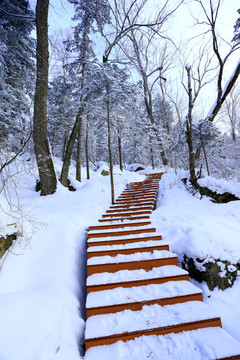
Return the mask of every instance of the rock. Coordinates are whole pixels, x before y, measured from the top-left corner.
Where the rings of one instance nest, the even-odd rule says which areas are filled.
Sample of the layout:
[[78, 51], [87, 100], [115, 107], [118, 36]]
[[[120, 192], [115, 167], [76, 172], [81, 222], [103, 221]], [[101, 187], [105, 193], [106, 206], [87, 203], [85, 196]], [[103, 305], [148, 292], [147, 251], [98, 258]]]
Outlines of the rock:
[[109, 171], [105, 170], [102, 170], [101, 173], [101, 175], [106, 176], [110, 174]]
[[213, 259], [210, 261], [205, 260], [207, 259], [190, 258], [185, 255], [182, 262], [182, 267], [189, 272], [189, 276], [199, 282], [207, 281], [206, 282], [210, 291], [217, 287], [222, 290], [232, 287], [237, 277], [237, 272], [240, 268], [239, 264], [232, 264], [227, 261], [221, 261], [218, 259]]
[[239, 198], [238, 198], [234, 195], [228, 192], [226, 192], [222, 194], [217, 193], [211, 190], [206, 187], [203, 187], [199, 186], [199, 189], [201, 196], [205, 196], [204, 195], [208, 196], [212, 198], [214, 202], [219, 203], [227, 203], [231, 201], [233, 201], [240, 200]]
[[0, 236], [0, 258], [2, 258], [2, 257], [6, 251], [10, 248], [14, 240], [16, 240], [18, 234], [14, 233], [13, 234], [4, 236]]

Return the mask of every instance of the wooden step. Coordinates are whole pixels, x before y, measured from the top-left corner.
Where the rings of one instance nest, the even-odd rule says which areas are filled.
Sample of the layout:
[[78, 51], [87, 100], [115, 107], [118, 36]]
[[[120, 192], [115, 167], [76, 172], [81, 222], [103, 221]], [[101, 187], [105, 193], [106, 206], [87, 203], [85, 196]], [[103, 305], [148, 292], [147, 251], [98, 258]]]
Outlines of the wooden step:
[[114, 213], [110, 213], [104, 214], [103, 213], [102, 218], [112, 217], [129, 216], [134, 216], [150, 214], [153, 212], [149, 210], [144, 210], [146, 211], [130, 212], [126, 212]]
[[91, 316], [97, 315], [101, 315], [106, 314], [119, 312], [124, 310], [128, 310], [137, 311], [141, 310], [143, 306], [148, 306], [157, 304], [161, 306], [170, 305], [179, 303], [183, 303], [189, 301], [203, 301], [202, 293], [200, 292], [198, 293], [185, 295], [165, 298], [159, 299], [150, 300], [138, 302], [120, 304], [98, 307], [90, 308], [86, 308], [87, 318]]
[[221, 320], [218, 316], [217, 318], [208, 319], [190, 322], [174, 325], [155, 328], [138, 331], [131, 332], [127, 332], [120, 334], [113, 335], [95, 338], [86, 339], [86, 350], [93, 346], [108, 345], [112, 344], [120, 340], [123, 341], [128, 341], [144, 335], [146, 336], [153, 335], [165, 335], [171, 333], [177, 333], [185, 331], [190, 331], [199, 329], [203, 328], [214, 327], [221, 327]]
[[154, 228], [145, 228], [141, 229], [127, 230], [122, 231], [118, 231], [95, 233], [88, 233], [88, 239], [92, 238], [107, 237], [115, 237], [129, 235], [145, 233], [149, 233], [156, 232], [156, 229]]
[[142, 191], [138, 193], [134, 192], [130, 193], [123, 193], [117, 198], [119, 199], [123, 199], [127, 197], [128, 198], [137, 198], [144, 197], [142, 198], [149, 197], [156, 197], [157, 193], [157, 191], [153, 192], [147, 191], [149, 192], [142, 192]]
[[130, 270], [143, 269], [148, 271], [152, 269], [154, 267], [158, 267], [168, 265], [178, 265], [177, 257], [168, 257], [164, 258], [160, 258], [147, 260], [138, 261], [126, 262], [113, 263], [101, 264], [88, 265], [87, 268], [87, 276], [89, 276], [95, 273], [110, 272], [115, 272], [121, 270]]
[[133, 227], [144, 226], [150, 225], [152, 223], [149, 221], [145, 221], [143, 222], [131, 222], [119, 224], [101, 225], [91, 226], [89, 227], [89, 231], [101, 230], [114, 229], [129, 227]]
[[170, 281], [188, 281], [189, 279], [189, 275], [187, 274], [181, 274], [183, 275], [164, 276], [166, 277], [153, 278], [131, 281], [120, 282], [116, 283], [101, 284], [93, 285], [87, 285], [87, 293], [98, 291], [107, 290], [113, 289], [117, 287], [130, 288], [134, 286], [144, 286], [150, 284], [148, 283], [155, 284], [161, 284]]
[[[109, 222], [120, 221], [129, 220], [134, 221], [139, 220], [150, 219], [150, 217], [149, 215], [135, 216], [127, 215], [129, 216], [125, 215], [126, 216], [122, 215], [124, 216], [113, 218], [113, 217], [101, 219], [97, 220], [102, 223], [105, 222]], [[119, 213], [118, 216], [120, 216]]]
[[151, 189], [150, 191], [150, 189], [144, 190], [124, 190], [119, 197], [122, 196], [134, 196], [138, 195], [136, 196], [145, 195], [156, 195], [158, 193], [158, 189], [156, 188], [155, 190]]
[[152, 212], [152, 210], [153, 206], [151, 205], [149, 206], [134, 207], [128, 208], [130, 207], [125, 208], [127, 207], [120, 209], [122, 208], [118, 209], [117, 207], [115, 210], [113, 206], [113, 209], [107, 210], [106, 209], [106, 214], [110, 214], [118, 212], [134, 212], [146, 210]]
[[139, 252], [152, 252], [155, 250], [160, 250], [158, 251], [165, 250], [169, 251], [169, 245], [157, 245], [159, 246], [151, 247], [143, 247], [135, 248], [121, 249], [113, 250], [97, 251], [91, 252], [93, 251], [88, 251], [88, 255], [87, 253], [88, 258], [99, 256], [104, 256], [108, 255], [111, 256], [115, 256], [119, 254], [131, 254]]
[[135, 243], [141, 241], [148, 241], [150, 240], [158, 242], [160, 240], [162, 240], [162, 236], [160, 235], [157, 235], [153, 236], [148, 236], [132, 238], [123, 238], [106, 240], [96, 241], [89, 241], [88, 243], [88, 247], [97, 246], [116, 245], [123, 245], [129, 243]]
[[132, 207], [150, 206], [152, 206], [153, 208], [154, 202], [155, 201], [142, 201], [140, 202], [134, 202], [122, 204], [118, 204], [110, 206], [110, 209], [124, 209], [129, 208], [131, 210]]
[[120, 199], [116, 199], [115, 204], [126, 203], [132, 203], [145, 202], [150, 201], [148, 202], [155, 201], [155, 197], [142, 197], [140, 198], [130, 198]]

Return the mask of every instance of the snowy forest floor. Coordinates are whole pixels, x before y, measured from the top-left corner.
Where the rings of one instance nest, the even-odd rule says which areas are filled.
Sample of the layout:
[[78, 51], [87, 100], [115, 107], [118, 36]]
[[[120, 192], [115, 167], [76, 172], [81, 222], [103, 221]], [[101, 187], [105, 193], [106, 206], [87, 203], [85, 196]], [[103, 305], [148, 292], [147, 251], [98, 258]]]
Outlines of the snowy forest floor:
[[[77, 189], [72, 193], [59, 184], [56, 194], [46, 197], [41, 197], [35, 191], [35, 184], [37, 177], [37, 170], [29, 161], [28, 168], [19, 160], [11, 168], [12, 173], [17, 172], [14, 181], [10, 180], [6, 189], [8, 198], [14, 206], [9, 217], [9, 205], [4, 197], [0, 194], [0, 203], [3, 211], [0, 220], [1, 235], [9, 234], [17, 230], [22, 232], [0, 264], [0, 359], [13, 360], [20, 358], [26, 360], [78, 360], [84, 357], [83, 346], [84, 336], [86, 261], [86, 239], [88, 226], [95, 224], [100, 217], [110, 205], [110, 183], [109, 176], [101, 176], [101, 169], [91, 172], [91, 180], [86, 180], [84, 167], [82, 171], [84, 177], [81, 183], [74, 181], [74, 168], [71, 168], [70, 177], [72, 185]], [[181, 261], [183, 254], [212, 259], [227, 260], [235, 264], [240, 260], [239, 234], [240, 230], [240, 200], [226, 204], [215, 204], [205, 197], [193, 196], [186, 188], [180, 179], [187, 174], [181, 170], [177, 174], [169, 169], [167, 174], [162, 177], [157, 200], [157, 208], [151, 216], [152, 224], [169, 244]], [[240, 320], [239, 298], [240, 294], [240, 273], [232, 288], [223, 291], [219, 290], [209, 291], [205, 283], [196, 285], [203, 289], [204, 301], [222, 317], [223, 328], [240, 342], [239, 324]], [[134, 172], [125, 171], [121, 172], [115, 166], [114, 175], [116, 198], [123, 190], [128, 182], [144, 180], [145, 176]], [[202, 180], [203, 185], [240, 195], [240, 184], [217, 180], [208, 177]], [[61, 165], [56, 159], [55, 166], [58, 173]], [[156, 169], [157, 173], [165, 169]]]

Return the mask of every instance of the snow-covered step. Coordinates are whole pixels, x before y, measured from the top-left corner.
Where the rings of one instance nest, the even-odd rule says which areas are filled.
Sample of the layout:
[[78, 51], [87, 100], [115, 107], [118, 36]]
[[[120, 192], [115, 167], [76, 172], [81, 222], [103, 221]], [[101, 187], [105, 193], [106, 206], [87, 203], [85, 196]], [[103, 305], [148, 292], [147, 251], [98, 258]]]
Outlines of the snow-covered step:
[[158, 336], [154, 335], [146, 336], [141, 336], [133, 340], [125, 342], [119, 342], [106, 346], [91, 347], [85, 354], [85, 360], [104, 360], [108, 359], [121, 360], [155, 360], [159, 359], [166, 360], [221, 360], [226, 359], [239, 360], [240, 346], [239, 342], [234, 339], [222, 329], [218, 327], [210, 327], [191, 331], [187, 331], [175, 334], [173, 333], [166, 336]]
[[139, 210], [141, 211], [124, 212], [111, 213], [107, 213], [102, 215], [102, 218], [106, 218], [111, 217], [111, 218], [123, 216], [138, 216], [145, 215], [149, 215], [153, 212], [151, 210], [147, 210], [143, 211]]
[[120, 196], [119, 195], [118, 199], [126, 197], [139, 197], [144, 196], [142, 197], [152, 196], [156, 196], [158, 191], [157, 192], [157, 188], [156, 190], [152, 191], [154, 190], [149, 190], [145, 191], [147, 190], [137, 191], [126, 191], [122, 192]]
[[88, 248], [92, 246], [98, 246], [126, 244], [135, 243], [141, 241], [149, 241], [149, 240], [153, 241], [157, 241], [162, 240], [162, 236], [160, 235], [147, 235], [147, 237], [145, 233], [142, 233], [138, 234], [131, 234], [126, 237], [127, 236], [108, 237], [107, 239], [97, 238], [92, 238], [88, 239]]
[[166, 250], [159, 251], [157, 250], [152, 251], [154, 252], [150, 252], [144, 253], [140, 252], [128, 255], [123, 255], [119, 254], [115, 256], [98, 256], [91, 258], [87, 261], [87, 265], [105, 264], [114, 263], [118, 264], [121, 263], [125, 262], [130, 263], [134, 261], [154, 260], [156, 259], [161, 260], [159, 259], [165, 258], [176, 257], [176, 254]]
[[148, 215], [132, 216], [130, 215], [126, 216], [128, 215], [122, 216], [120, 218], [120, 215], [118, 214], [119, 217], [113, 218], [111, 217], [106, 218], [97, 220], [102, 223], [107, 222], [121, 221], [128, 220], [135, 221], [139, 220], [150, 219], [150, 216]]
[[188, 272], [179, 267], [175, 265], [167, 265], [160, 267], [155, 267], [148, 271], [143, 269], [135, 270], [123, 270], [112, 273], [105, 272], [103, 273], [98, 273], [90, 275], [87, 279], [87, 292], [98, 291], [108, 289], [112, 289], [116, 287], [123, 287], [142, 286], [150, 284], [161, 284], [170, 281], [176, 281], [189, 280]]
[[102, 230], [123, 228], [130, 227], [146, 226], [151, 224], [151, 222], [149, 221], [140, 221], [132, 222], [128, 220], [124, 220], [126, 221], [122, 222], [114, 224], [115, 223], [101, 225], [91, 226], [89, 228], [89, 232], [97, 230], [98, 231]]
[[88, 251], [88, 259], [92, 257], [101, 256], [115, 256], [119, 254], [127, 255], [129, 254], [133, 254], [137, 252], [149, 252], [165, 250], [169, 251], [169, 245], [167, 244], [163, 244], [159, 245], [155, 245], [151, 247], [144, 247], [134, 248], [136, 247], [128, 248], [123, 248], [115, 250], [108, 250], [92, 251], [92, 249], [91, 247]]
[[195, 286], [188, 281], [172, 281], [161, 284], [149, 284], [145, 286], [141, 286], [128, 288], [124, 288], [118, 287], [114, 289], [88, 293], [86, 305], [87, 309], [87, 317], [100, 314], [105, 314], [119, 312], [127, 309], [135, 311], [141, 310], [144, 305], [150, 305], [157, 304], [162, 306], [190, 301], [203, 301], [202, 292]]
[[110, 229], [108, 229], [101, 231], [92, 231], [88, 232], [88, 239], [93, 238], [98, 238], [113, 237], [117, 237], [129, 235], [140, 234], [151, 233], [156, 232], [156, 229], [155, 228], [147, 227], [139, 229], [133, 228], [129, 228], [126, 230], [118, 230], [114, 231]]
[[126, 189], [119, 195], [121, 196], [130, 195], [137, 195], [146, 194], [144, 195], [154, 194], [156, 195], [158, 191], [158, 186], [151, 186], [147, 188], [131, 189]]
[[101, 285], [105, 285], [113, 283], [114, 284], [118, 283], [121, 284], [131, 282], [146, 280], [152, 283], [153, 279], [167, 278], [173, 276], [187, 276], [186, 281], [188, 278], [188, 272], [185, 270], [175, 265], [168, 265], [160, 267], [155, 267], [148, 271], [142, 269], [134, 270], [128, 271], [130, 270], [121, 270], [114, 273], [110, 273], [106, 272], [100, 274], [98, 273], [92, 275], [87, 278], [87, 286]]
[[152, 211], [153, 206], [151, 205], [149, 206], [135, 206], [129, 207], [129, 205], [126, 209], [126, 207], [121, 209], [116, 208], [116, 209], [113, 208], [109, 210], [106, 210], [106, 214], [111, 213], [111, 214], [123, 212], [131, 212], [129, 213], [134, 212], [143, 211], [147, 210], [148, 211]]
[[152, 201], [150, 200], [155, 200], [156, 196], [154, 195], [148, 195], [142, 196], [144, 195], [141, 195], [137, 196], [129, 196], [119, 197], [115, 202], [116, 204], [125, 202], [136, 201], [148, 200]]
[[109, 245], [110, 244], [105, 245], [101, 245], [97, 244], [96, 246], [92, 246], [87, 249], [88, 252], [98, 252], [112, 250], [120, 250], [136, 249], [134, 250], [141, 248], [151, 248], [151, 247], [155, 248], [160, 245], [165, 245], [163, 246], [169, 245], [169, 243], [160, 239], [161, 241], [156, 242], [155, 240], [151, 240], [151, 238], [147, 240], [143, 241], [142, 242], [140, 237], [137, 242], [121, 244], [117, 244]]
[[146, 200], [147, 201], [142, 200], [140, 201], [136, 201], [120, 203], [115, 203], [115, 205], [110, 206], [110, 209], [129, 208], [134, 207], [149, 206], [153, 205], [154, 201]]
[[121, 270], [132, 270], [141, 269], [150, 270], [154, 267], [169, 265], [178, 265], [177, 256], [169, 251], [163, 250], [161, 251], [146, 252], [140, 253], [136, 253], [128, 255], [122, 255], [120, 254], [114, 257], [109, 256], [91, 257], [87, 262], [87, 276], [91, 275], [95, 273], [108, 272], [115, 272]]
[[221, 321], [217, 314], [214, 314], [212, 309], [201, 301], [190, 301], [188, 302], [162, 306], [156, 304], [148, 306], [144, 305], [141, 310], [136, 311], [126, 310], [115, 313], [91, 316], [87, 319], [85, 336], [86, 340], [86, 348], [98, 345], [110, 344], [120, 340], [125, 341], [133, 339], [142, 335], [164, 335], [172, 332], [176, 333], [184, 331], [195, 330], [201, 328], [213, 327], [217, 326], [221, 327]]

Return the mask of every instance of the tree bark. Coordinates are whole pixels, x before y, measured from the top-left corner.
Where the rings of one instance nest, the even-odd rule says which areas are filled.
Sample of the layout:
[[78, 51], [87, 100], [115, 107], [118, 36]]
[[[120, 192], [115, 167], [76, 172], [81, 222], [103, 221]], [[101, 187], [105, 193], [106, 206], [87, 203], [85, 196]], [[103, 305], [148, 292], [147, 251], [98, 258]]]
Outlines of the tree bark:
[[85, 146], [86, 162], [86, 173], [87, 179], [90, 179], [90, 175], [89, 162], [89, 130], [88, 132], [89, 124], [89, 114], [87, 114], [87, 118], [86, 131], [86, 137]]
[[237, 80], [240, 73], [240, 61], [239, 61], [228, 83], [222, 93], [221, 97], [217, 100], [210, 113], [207, 117], [210, 121], [213, 121], [217, 115], [222, 105], [227, 97], [228, 96]]
[[36, 56], [37, 62], [37, 75], [35, 92], [34, 103], [33, 130], [33, 137], [34, 147], [37, 163], [41, 186], [41, 195], [46, 195], [53, 194], [56, 190], [57, 182], [53, 164], [51, 157], [47, 133], [47, 103], [48, 81], [48, 66], [49, 68], [48, 60], [49, 56], [48, 49], [48, 16], [49, 0], [38, 0], [36, 7], [36, 20], [37, 42]]
[[[66, 148], [66, 152], [65, 157], [63, 163], [60, 179], [61, 184], [66, 187], [68, 186], [68, 175], [72, 152], [77, 135], [78, 135], [79, 127], [81, 127], [83, 113], [84, 113], [85, 106], [88, 101], [89, 96], [87, 95], [84, 97], [82, 93], [80, 99], [80, 103], [84, 102], [83, 103], [79, 109], [76, 118], [75, 123], [73, 128]], [[89, 25], [87, 20], [86, 20], [83, 38], [82, 43], [83, 41], [83, 45], [82, 62], [83, 60], [81, 74], [82, 74], [81, 81], [81, 91], [83, 91], [85, 84], [86, 73], [87, 42], [87, 29]]]
[[122, 148], [121, 135], [121, 131], [122, 130], [118, 129], [118, 145], [119, 159], [119, 163], [120, 171], [123, 171], [122, 160]]
[[77, 133], [78, 138], [77, 145], [77, 150], [76, 167], [76, 181], [77, 179], [80, 183], [81, 181], [81, 156], [82, 138], [82, 117], [79, 123], [78, 130], [78, 135]]
[[71, 133], [69, 139], [66, 150], [65, 155], [65, 156], [62, 168], [60, 179], [61, 184], [66, 187], [68, 186], [68, 176], [69, 168], [71, 160], [71, 157], [75, 141], [76, 138], [78, 133], [78, 129], [79, 125], [82, 120], [81, 119], [84, 109], [85, 108], [80, 108], [77, 115], [76, 120]]
[[186, 119], [186, 130], [189, 158], [190, 178], [190, 179], [192, 183], [196, 185], [197, 183], [195, 171], [195, 158], [193, 146], [192, 135], [192, 120], [193, 100], [192, 94], [191, 79], [191, 66], [187, 67], [186, 68], [188, 80], [188, 113]]
[[111, 192], [111, 203], [114, 204], [114, 188], [113, 169], [112, 153], [111, 142], [111, 133], [110, 114], [110, 109], [109, 94], [109, 85], [108, 80], [106, 75], [106, 87], [107, 99], [106, 103], [107, 111], [107, 119], [108, 137], [108, 144], [109, 156], [110, 174]]

